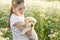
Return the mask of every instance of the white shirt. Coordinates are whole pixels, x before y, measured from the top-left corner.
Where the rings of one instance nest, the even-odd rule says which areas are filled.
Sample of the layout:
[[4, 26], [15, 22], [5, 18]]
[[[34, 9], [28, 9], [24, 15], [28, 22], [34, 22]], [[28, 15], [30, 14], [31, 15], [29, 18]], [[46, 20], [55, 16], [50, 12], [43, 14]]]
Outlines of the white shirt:
[[23, 23], [24, 21], [24, 15], [23, 15], [19, 17], [17, 15], [13, 14], [12, 14], [10, 18], [10, 25], [12, 33], [13, 39], [14, 40], [30, 40], [24, 35], [22, 35], [20, 30], [15, 26], [12, 25], [17, 22]]

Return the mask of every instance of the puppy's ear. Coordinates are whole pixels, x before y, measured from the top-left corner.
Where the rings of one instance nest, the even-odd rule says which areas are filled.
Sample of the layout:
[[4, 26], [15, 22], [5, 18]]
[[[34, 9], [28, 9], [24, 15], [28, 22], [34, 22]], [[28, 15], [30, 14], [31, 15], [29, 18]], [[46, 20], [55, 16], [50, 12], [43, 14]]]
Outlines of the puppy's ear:
[[37, 21], [34, 17], [35, 24]]
[[35, 24], [37, 22], [36, 18], [35, 20]]
[[27, 20], [25, 17], [24, 21], [26, 22]]
[[24, 21], [26, 22], [28, 19], [29, 18], [25, 18]]

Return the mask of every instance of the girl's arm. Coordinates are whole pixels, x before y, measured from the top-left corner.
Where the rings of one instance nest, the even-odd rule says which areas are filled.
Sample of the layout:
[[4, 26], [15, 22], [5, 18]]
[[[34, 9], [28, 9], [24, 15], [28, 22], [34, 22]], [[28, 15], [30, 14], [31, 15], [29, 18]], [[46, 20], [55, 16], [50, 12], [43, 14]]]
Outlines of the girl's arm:
[[[15, 26], [20, 30], [23, 31], [26, 27], [20, 24], [22, 23], [19, 22], [16, 22], [16, 23], [12, 25]], [[32, 29], [28, 31], [24, 34], [27, 35], [31, 35]]]
[[12, 25], [15, 26], [20, 30], [23, 31], [21, 30], [25, 29], [25, 26], [21, 25], [21, 23], [20, 22], [16, 22], [16, 23]]

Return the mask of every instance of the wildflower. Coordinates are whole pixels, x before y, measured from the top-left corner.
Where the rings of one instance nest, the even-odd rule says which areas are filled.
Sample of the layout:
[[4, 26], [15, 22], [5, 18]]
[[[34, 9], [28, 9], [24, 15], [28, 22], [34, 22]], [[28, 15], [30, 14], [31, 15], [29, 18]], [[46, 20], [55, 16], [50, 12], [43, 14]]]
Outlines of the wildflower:
[[4, 40], [9, 40], [9, 38], [7, 37], [5, 38], [2, 39]]
[[9, 29], [7, 28], [3, 29], [6, 31]]
[[44, 14], [40, 14], [40, 18], [41, 17], [45, 18], [45, 15]]
[[4, 35], [3, 34], [0, 30], [0, 35]]

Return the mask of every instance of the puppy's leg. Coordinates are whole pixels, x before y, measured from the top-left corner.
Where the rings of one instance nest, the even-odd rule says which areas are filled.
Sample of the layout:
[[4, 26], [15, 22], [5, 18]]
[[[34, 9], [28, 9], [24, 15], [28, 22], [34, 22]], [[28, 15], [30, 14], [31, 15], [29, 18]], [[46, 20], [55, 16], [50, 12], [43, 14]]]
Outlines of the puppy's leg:
[[24, 34], [31, 29], [32, 28], [30, 28], [26, 26], [26, 27], [24, 30], [23, 29], [21, 33]]
[[30, 40], [38, 40], [38, 37], [34, 29], [32, 27], [32, 29], [26, 32], [25, 34], [29, 39]]
[[35, 39], [33, 40], [38, 40], [38, 37], [34, 29], [32, 29], [32, 33], [31, 38]]

